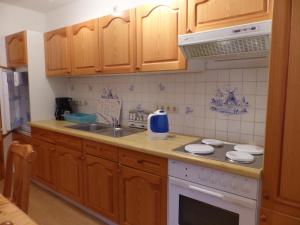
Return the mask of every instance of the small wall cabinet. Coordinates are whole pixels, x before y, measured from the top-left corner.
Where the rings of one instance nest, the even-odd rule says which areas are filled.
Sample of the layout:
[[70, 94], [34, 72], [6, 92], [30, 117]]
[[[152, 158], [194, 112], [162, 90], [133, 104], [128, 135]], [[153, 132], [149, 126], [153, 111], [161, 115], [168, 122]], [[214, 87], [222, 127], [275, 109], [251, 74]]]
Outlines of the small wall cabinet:
[[99, 19], [99, 37], [100, 43], [99, 45], [101, 54], [100, 59], [102, 67], [102, 72], [107, 73], [119, 73], [134, 72], [135, 70], [136, 47], [135, 38], [135, 9], [125, 11], [121, 14], [117, 16], [109, 16], [103, 17]]
[[67, 28], [63, 28], [45, 33], [44, 38], [45, 52], [45, 56], [46, 74], [49, 76], [62, 75], [71, 74], [71, 66], [70, 43], [70, 27], [65, 27]]
[[194, 32], [217, 28], [219, 28], [241, 24], [253, 22], [261, 20], [272, 19], [273, 0], [210, 0], [188, 0], [188, 32]]
[[6, 44], [7, 62], [8, 67], [12, 67], [15, 68], [25, 66], [27, 65], [27, 35], [25, 31], [14, 34], [5, 37]]
[[173, 70], [185, 69], [186, 61], [178, 46], [178, 35], [186, 33], [186, 20], [187, 18], [186, 1], [180, 0], [176, 1], [172, 1], [172, 3], [168, 5], [164, 4], [150, 4], [142, 6], [137, 9], [136, 21], [137, 27], [137, 69], [141, 71], [150, 71]]
[[101, 70], [100, 66], [99, 55], [99, 48], [98, 44], [99, 40], [98, 31], [98, 19], [93, 20], [78, 24], [71, 27], [71, 56], [72, 74], [76, 75], [87, 74], [95, 74], [96, 72]]

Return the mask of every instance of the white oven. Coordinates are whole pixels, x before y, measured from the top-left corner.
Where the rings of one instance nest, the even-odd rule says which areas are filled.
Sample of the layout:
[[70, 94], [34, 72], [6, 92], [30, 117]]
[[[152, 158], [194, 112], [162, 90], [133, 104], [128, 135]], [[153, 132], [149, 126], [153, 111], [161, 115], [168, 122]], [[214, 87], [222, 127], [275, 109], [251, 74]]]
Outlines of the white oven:
[[169, 160], [169, 185], [168, 208], [168, 225], [257, 225], [258, 201], [259, 181], [255, 179], [240, 176], [216, 170], [203, 167], [195, 166], [176, 161]]

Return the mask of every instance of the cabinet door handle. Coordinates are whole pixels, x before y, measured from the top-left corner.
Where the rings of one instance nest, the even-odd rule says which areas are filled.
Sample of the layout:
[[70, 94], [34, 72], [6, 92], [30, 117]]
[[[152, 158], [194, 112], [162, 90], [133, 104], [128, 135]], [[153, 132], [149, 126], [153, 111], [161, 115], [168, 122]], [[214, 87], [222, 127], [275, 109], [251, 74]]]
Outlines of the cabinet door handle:
[[144, 160], [138, 160], [137, 163], [142, 164], [146, 161]]
[[266, 214], [265, 216], [263, 213], [260, 217], [260, 219], [262, 222], [266, 222], [267, 220]]

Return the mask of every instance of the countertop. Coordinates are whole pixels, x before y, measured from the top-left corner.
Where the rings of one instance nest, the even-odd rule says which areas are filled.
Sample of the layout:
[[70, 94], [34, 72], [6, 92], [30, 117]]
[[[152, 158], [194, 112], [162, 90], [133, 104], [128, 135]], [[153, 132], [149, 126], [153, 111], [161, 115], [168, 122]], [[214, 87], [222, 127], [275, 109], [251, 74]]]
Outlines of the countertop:
[[178, 160], [190, 163], [220, 170], [252, 178], [260, 178], [262, 171], [262, 169], [251, 168], [240, 165], [208, 159], [174, 151], [178, 147], [197, 141], [200, 137], [189, 136], [173, 134], [166, 140], [150, 140], [147, 135], [147, 131], [127, 136], [116, 138], [88, 132], [67, 128], [65, 127], [74, 124], [69, 122], [63, 121], [49, 120], [47, 121], [40, 121], [30, 122], [29, 125], [33, 127], [45, 129], [55, 132], [74, 136], [85, 139], [108, 144], [132, 150], [153, 155], [170, 159]]

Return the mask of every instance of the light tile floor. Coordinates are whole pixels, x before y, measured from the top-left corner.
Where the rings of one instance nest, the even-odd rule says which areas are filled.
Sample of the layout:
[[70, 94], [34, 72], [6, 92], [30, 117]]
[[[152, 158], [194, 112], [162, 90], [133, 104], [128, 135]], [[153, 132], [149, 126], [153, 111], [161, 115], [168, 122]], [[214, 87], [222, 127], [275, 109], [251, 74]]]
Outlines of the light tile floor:
[[[29, 212], [29, 216], [40, 225], [106, 225], [98, 220], [88, 215], [84, 212], [61, 199], [46, 191], [35, 185], [31, 185]], [[2, 191], [3, 182], [1, 180], [0, 185]]]

